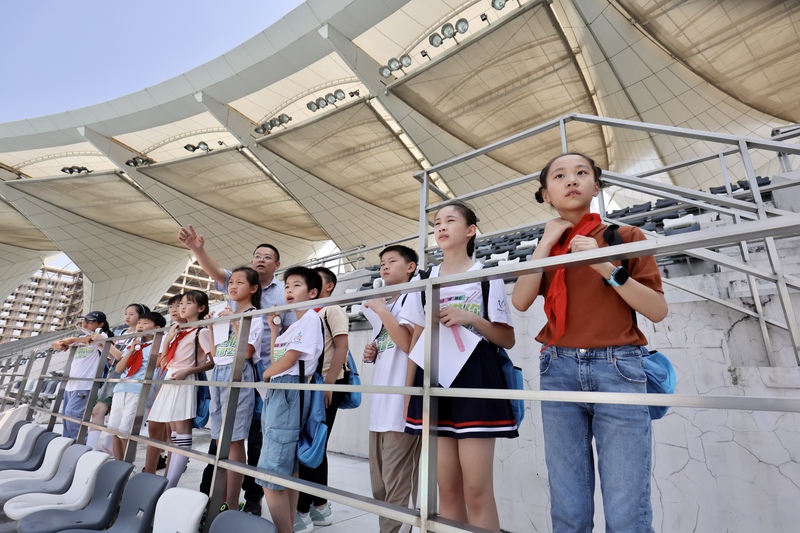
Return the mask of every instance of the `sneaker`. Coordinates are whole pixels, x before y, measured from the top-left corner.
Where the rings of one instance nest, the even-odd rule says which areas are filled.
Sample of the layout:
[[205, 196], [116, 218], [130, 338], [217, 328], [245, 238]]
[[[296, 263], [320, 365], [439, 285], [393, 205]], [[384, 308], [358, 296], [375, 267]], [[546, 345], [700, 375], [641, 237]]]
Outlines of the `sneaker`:
[[332, 513], [330, 503], [326, 503], [324, 507], [321, 509], [313, 505], [311, 506], [309, 515], [313, 524], [316, 526], [327, 526], [333, 524]]
[[223, 503], [220, 507], [219, 512], [222, 513], [222, 512], [231, 510], [229, 505], [227, 503]]
[[311, 514], [307, 514], [304, 519], [299, 513], [296, 513], [296, 516], [293, 528], [293, 533], [310, 533], [314, 531], [314, 525], [311, 518]]
[[240, 510], [244, 511], [244, 512], [258, 516], [262, 516], [262, 508], [260, 502], [255, 502], [247, 501], [240, 505]]

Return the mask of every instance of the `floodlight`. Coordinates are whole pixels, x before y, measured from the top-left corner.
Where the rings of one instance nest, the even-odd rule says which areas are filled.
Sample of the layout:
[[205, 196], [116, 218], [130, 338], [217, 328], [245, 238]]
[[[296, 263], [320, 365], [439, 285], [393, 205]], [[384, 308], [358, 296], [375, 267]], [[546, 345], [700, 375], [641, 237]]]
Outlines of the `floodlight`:
[[70, 170], [73, 171], [70, 173], [79, 173], [83, 170], [87, 170], [86, 169], [85, 167], [80, 168], [82, 167], [73, 166]]
[[264, 135], [267, 131], [267, 130], [264, 124], [261, 124], [254, 129], [254, 132], [260, 135]]
[[391, 72], [392, 72], [388, 66], [381, 66], [379, 69], [379, 73], [382, 77], [387, 78], [391, 76]]
[[339, 100], [344, 100], [345, 98], [345, 93], [342, 89], [338, 89], [334, 92], [334, 96]]
[[316, 104], [319, 109], [321, 109], [327, 106], [327, 102], [325, 99], [325, 98], [320, 97], [316, 99]]
[[203, 141], [202, 141], [198, 143], [197, 148], [201, 150], [206, 152], [209, 151], [209, 147], [207, 143]]
[[506, 3], [506, 0], [491, 0], [491, 6], [496, 10], [501, 10], [505, 7]]
[[437, 47], [441, 46], [443, 42], [443, 40], [442, 36], [437, 33], [433, 33], [429, 38], [429, 42], [432, 46]]
[[[136, 166], [135, 162], [131, 159], [130, 159], [126, 161], [126, 165], [131, 167], [135, 167]], [[62, 170], [63, 172], [63, 169]]]
[[399, 59], [401, 64], [404, 68], [407, 68], [411, 66], [412, 62], [410, 55], [406, 54], [402, 54]]
[[307, 103], [307, 107], [310, 111], [315, 112], [318, 110], [318, 107], [314, 101], [311, 101]]
[[332, 105], [336, 103], [337, 99], [332, 93], [329, 93], [325, 95], [325, 99], [328, 103]]
[[281, 124], [287, 124], [290, 120], [291, 122], [291, 117], [284, 113], [283, 113], [279, 115], [278, 118]]
[[272, 127], [275, 128], [280, 126], [281, 124], [280, 120], [276, 117], [274, 117], [269, 121]]
[[428, 52], [426, 50], [422, 50], [420, 53], [421, 56], [430, 60], [430, 58]]
[[483, 12], [480, 16], [480, 20], [488, 23], [488, 16], [484, 13]]
[[71, 174], [73, 173], [72, 168], [68, 167], [62, 167], [61, 171], [64, 173]]
[[469, 27], [469, 23], [466, 18], [460, 18], [455, 24], [455, 28], [457, 32], [461, 34], [465, 34], [468, 31]]
[[390, 70], [395, 71], [400, 70], [401, 66], [400, 61], [396, 58], [390, 58], [387, 64]]
[[455, 30], [453, 24], [449, 23], [444, 24], [441, 29], [442, 35], [445, 38], [453, 38], [455, 34]]
[[360, 95], [360, 90], [356, 90], [354, 91], [350, 91], [349, 94], [350, 97], [359, 97]]
[[190, 152], [194, 152], [197, 148], [197, 147], [191, 144], [188, 144], [184, 146], [185, 149]]
[[145, 161], [142, 157], [138, 156], [134, 156], [136, 157], [133, 157], [133, 162], [134, 162], [136, 166], [142, 165]]

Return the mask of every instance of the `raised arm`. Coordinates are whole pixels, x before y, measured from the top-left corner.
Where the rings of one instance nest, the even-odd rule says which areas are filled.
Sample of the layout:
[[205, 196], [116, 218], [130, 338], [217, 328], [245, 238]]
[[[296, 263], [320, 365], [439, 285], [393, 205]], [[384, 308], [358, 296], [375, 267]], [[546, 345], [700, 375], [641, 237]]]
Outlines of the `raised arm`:
[[179, 231], [178, 238], [187, 248], [193, 252], [200, 266], [214, 281], [223, 286], [225, 285], [227, 276], [225, 271], [211, 255], [204, 249], [204, 240], [203, 236], [197, 233], [191, 224], [186, 228], [181, 227]]

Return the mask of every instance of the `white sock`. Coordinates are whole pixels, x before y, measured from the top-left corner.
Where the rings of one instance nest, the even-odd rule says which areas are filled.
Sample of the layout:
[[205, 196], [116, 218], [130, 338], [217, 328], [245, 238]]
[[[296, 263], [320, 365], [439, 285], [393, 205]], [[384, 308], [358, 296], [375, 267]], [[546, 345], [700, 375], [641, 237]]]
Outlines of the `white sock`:
[[103, 444], [104, 449], [109, 451], [113, 453], [113, 438], [114, 436], [110, 434], [107, 434], [106, 437], [104, 445]]
[[95, 430], [90, 430], [86, 438], [86, 446], [90, 447], [92, 450], [96, 450], [99, 438], [101, 434], [101, 431]]
[[[173, 453], [171, 457], [167, 475], [166, 475], [168, 482], [165, 490], [177, 486], [183, 472], [188, 462], [188, 457], [179, 454]], [[181, 435], [175, 434], [173, 438], [173, 444], [181, 448], [190, 449], [192, 444], [192, 433], [185, 435]]]

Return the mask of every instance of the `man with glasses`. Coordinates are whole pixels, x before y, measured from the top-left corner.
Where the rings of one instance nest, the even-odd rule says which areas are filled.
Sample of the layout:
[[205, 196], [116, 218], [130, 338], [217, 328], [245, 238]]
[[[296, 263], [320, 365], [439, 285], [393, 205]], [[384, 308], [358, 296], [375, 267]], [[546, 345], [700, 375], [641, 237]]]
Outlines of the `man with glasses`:
[[[284, 283], [275, 277], [275, 272], [280, 266], [280, 254], [276, 247], [270, 244], [263, 243], [256, 247], [250, 262], [251, 267], [258, 273], [262, 289], [261, 310], [278, 305], [285, 305], [284, 292]], [[187, 248], [193, 252], [200, 266], [214, 281], [216, 290], [226, 293], [231, 271], [222, 268], [218, 263], [204, 248], [204, 238], [190, 225], [179, 230], [178, 238]], [[256, 409], [247, 440], [247, 458], [249, 466], [257, 466], [260, 453], [262, 440], [260, 419], [261, 413], [261, 403], [257, 395]], [[245, 476], [243, 483], [245, 502], [243, 510], [260, 516], [263, 491], [251, 476]], [[255, 373], [257, 380], [271, 363], [270, 351], [271, 343], [271, 335], [266, 314], [262, 316], [265, 323], [261, 343], [261, 352], [253, 356], [252, 363], [256, 365]], [[295, 312], [286, 312], [281, 314], [282, 328], [286, 328], [297, 320]], [[201, 484], [201, 491], [208, 493], [210, 479], [210, 471]], [[216, 454], [216, 445], [213, 450], [208, 452]]]

